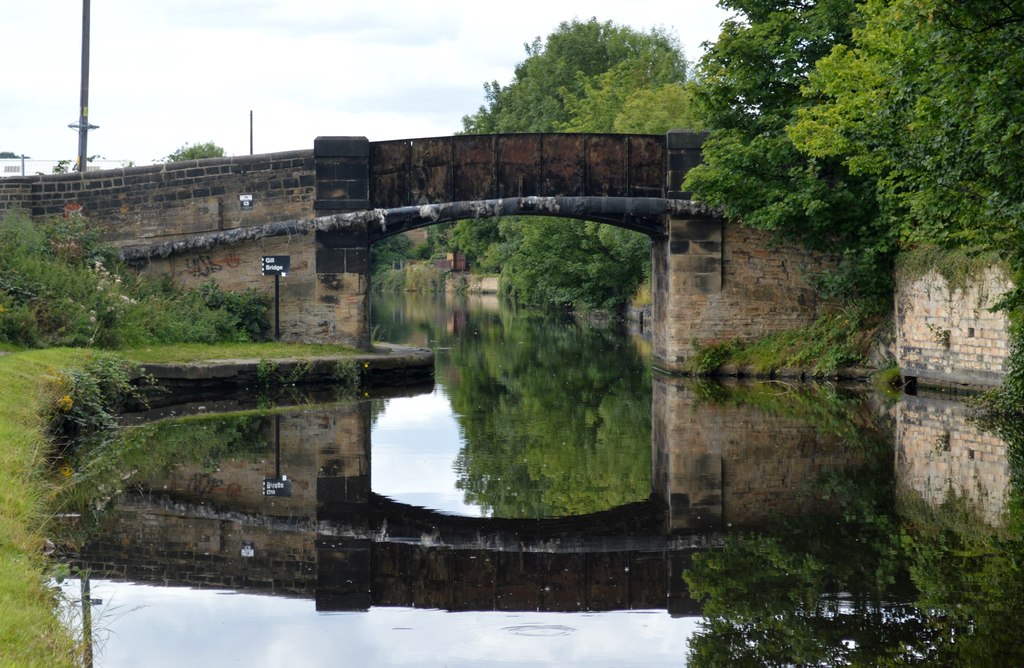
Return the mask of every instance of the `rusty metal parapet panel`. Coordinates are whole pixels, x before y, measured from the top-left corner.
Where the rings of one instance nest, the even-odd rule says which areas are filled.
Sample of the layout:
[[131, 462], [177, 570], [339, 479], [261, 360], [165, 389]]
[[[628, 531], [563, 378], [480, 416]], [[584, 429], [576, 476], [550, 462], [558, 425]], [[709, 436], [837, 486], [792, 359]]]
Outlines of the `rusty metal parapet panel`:
[[628, 141], [624, 136], [606, 135], [589, 135], [586, 147], [586, 165], [585, 196], [627, 197], [628, 187], [627, 153]]
[[665, 188], [667, 164], [665, 136], [612, 134], [524, 133], [520, 134], [472, 135], [374, 142], [370, 147], [370, 187], [372, 208], [392, 208], [422, 204], [532, 196], [549, 197], [663, 197]]
[[629, 197], [664, 197], [664, 187], [667, 165], [665, 136], [659, 135], [629, 135], [628, 140], [628, 157]]
[[453, 144], [456, 137], [444, 137], [414, 140], [410, 140], [410, 167], [411, 201], [407, 204], [420, 204], [450, 201], [454, 199], [453, 184], [454, 154]]
[[467, 201], [494, 198], [497, 191], [496, 181], [496, 152], [495, 143], [501, 140], [502, 136], [490, 135], [466, 135], [453, 137], [453, 145], [454, 201]]
[[396, 140], [394, 141], [374, 142], [370, 144], [370, 192], [371, 208], [389, 208], [410, 204], [409, 161], [410, 146], [408, 140]]
[[537, 134], [518, 134], [516, 135], [498, 135], [496, 143], [496, 162], [497, 190], [494, 197], [498, 198], [519, 197], [537, 194], [542, 190], [543, 182], [544, 149], [543, 142], [545, 135]]
[[584, 194], [585, 168], [585, 148], [587, 135], [577, 134], [548, 134], [543, 136], [544, 163], [543, 167], [542, 196], [580, 196]]

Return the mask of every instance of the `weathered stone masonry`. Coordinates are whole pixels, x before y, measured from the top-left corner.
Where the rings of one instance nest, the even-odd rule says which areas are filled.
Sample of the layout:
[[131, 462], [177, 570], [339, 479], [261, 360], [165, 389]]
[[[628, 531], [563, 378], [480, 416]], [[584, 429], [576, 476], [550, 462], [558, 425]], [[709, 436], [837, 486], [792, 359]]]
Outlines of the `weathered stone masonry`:
[[1001, 296], [1014, 286], [1003, 271], [996, 267], [990, 267], [962, 287], [952, 287], [934, 270], [920, 277], [898, 276], [895, 303], [897, 362], [904, 376], [932, 384], [992, 386], [1000, 384], [1006, 372], [1009, 349], [1008, 319], [1003, 311], [993, 312], [989, 310]]
[[[0, 179], [0, 209], [23, 209], [36, 218], [63, 214], [69, 210], [80, 211], [101, 228], [104, 238], [117, 245], [132, 245], [154, 240], [266, 223], [284, 219], [309, 217], [316, 187], [312, 150], [304, 150], [241, 157], [215, 158], [101, 171]], [[252, 208], [242, 206], [239, 195], [252, 195]]]
[[[810, 278], [836, 265], [839, 258], [792, 245], [776, 244], [771, 234], [726, 221], [712, 211], [704, 215], [669, 219], [667, 238], [654, 240], [652, 251], [652, 291], [667, 298], [654, 299], [652, 341], [655, 364], [668, 372], [680, 368], [694, 352], [694, 342], [705, 344], [735, 339], [752, 340], [768, 334], [808, 325], [819, 315], [823, 305], [810, 285]], [[675, 132], [668, 134], [668, 197], [688, 200], [691, 193], [681, 192], [681, 185], [687, 171], [700, 163], [705, 133]]]

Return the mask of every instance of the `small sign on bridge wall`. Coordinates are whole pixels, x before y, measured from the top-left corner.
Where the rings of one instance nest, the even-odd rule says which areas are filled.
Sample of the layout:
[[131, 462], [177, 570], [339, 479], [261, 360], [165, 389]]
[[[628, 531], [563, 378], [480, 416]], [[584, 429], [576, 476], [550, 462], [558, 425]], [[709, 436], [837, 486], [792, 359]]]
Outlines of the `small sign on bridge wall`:
[[287, 276], [288, 271], [290, 271], [290, 256], [282, 256], [262, 256], [262, 274], [265, 276], [274, 275]]
[[253, 194], [240, 194], [239, 197], [240, 210], [251, 210], [253, 207]]

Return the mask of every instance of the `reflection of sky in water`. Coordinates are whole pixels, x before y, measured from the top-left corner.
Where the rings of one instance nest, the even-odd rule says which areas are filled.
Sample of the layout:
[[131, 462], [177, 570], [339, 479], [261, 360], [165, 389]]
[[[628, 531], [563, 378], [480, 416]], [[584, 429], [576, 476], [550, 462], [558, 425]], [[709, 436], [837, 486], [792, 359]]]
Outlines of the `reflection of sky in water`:
[[[313, 600], [282, 598], [209, 590], [158, 587], [97, 580], [92, 582], [92, 596], [103, 601], [92, 613], [97, 640], [96, 668], [208, 666], [487, 666], [676, 666], [685, 665], [688, 640], [697, 626], [697, 618], [672, 618], [664, 611], [592, 613], [567, 615], [556, 613], [452, 612], [403, 608], [375, 608], [363, 613], [316, 613]], [[79, 597], [79, 582], [68, 580], [63, 587], [70, 598]]]
[[445, 388], [438, 383], [433, 392], [412, 397], [388, 399], [384, 410], [379, 416], [372, 430], [371, 487], [374, 492], [405, 503], [459, 515], [479, 516], [483, 513], [479, 507], [465, 504], [462, 491], [456, 488], [457, 475], [454, 470], [454, 465], [463, 443]]

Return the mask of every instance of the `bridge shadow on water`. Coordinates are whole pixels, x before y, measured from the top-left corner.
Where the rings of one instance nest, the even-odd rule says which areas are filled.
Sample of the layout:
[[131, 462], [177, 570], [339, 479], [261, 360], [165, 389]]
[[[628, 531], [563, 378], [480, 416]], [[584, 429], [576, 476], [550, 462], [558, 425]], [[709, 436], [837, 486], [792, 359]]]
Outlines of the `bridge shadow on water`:
[[[777, 405], [720, 401], [708, 386], [656, 376], [653, 391], [650, 497], [587, 515], [532, 519], [456, 516], [399, 502], [371, 490], [371, 402], [300, 406], [263, 413], [146, 424], [133, 431], [155, 461], [163, 455], [168, 465], [141, 472], [72, 557], [73, 564], [97, 578], [236, 590], [314, 599], [317, 611], [366, 610], [373, 606], [425, 607], [448, 610], [571, 611], [666, 609], [673, 615], [699, 615], [702, 606], [690, 597], [684, 577], [696, 554], [724, 544], [726, 531], [767, 527], [780, 516], [814, 513], [828, 504], [809, 492], [817, 479], [860, 466], [864, 455], [814, 420], [781, 410]], [[211, 442], [190, 457], [176, 454], [197, 438], [188, 429], [205, 430]], [[288, 481], [288, 495], [268, 495], [267, 481]]]

